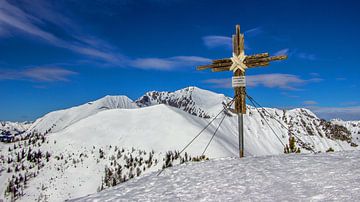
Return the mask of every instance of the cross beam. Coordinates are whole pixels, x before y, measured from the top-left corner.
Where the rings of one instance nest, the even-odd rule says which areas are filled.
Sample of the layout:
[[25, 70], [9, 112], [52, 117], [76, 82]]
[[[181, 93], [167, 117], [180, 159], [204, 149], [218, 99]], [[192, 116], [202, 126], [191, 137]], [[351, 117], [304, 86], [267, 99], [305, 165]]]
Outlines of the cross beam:
[[245, 89], [245, 73], [246, 69], [251, 68], [257, 67], [268, 66], [270, 62], [278, 60], [282, 60], [287, 59], [286, 55], [271, 56], [267, 53], [263, 53], [251, 55], [245, 55], [244, 50], [244, 34], [240, 33], [240, 25], [236, 25], [236, 34], [232, 35], [233, 51], [233, 56], [229, 58], [219, 59], [213, 60], [212, 64], [200, 66], [197, 67], [197, 70], [203, 70], [210, 69], [214, 72], [229, 71], [233, 71], [233, 85], [235, 93], [235, 107], [234, 112], [238, 114], [239, 128], [239, 152], [240, 157], [244, 157], [243, 132], [243, 114], [246, 114], [246, 104], [245, 100], [246, 96]]

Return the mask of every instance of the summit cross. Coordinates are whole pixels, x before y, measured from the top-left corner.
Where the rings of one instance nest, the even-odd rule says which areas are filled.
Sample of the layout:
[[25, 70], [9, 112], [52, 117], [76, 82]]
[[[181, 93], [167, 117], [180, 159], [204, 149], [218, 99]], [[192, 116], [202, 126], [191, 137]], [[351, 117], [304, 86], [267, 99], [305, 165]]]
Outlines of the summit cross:
[[228, 58], [212, 60], [212, 64], [208, 65], [198, 66], [196, 70], [201, 70], [210, 69], [214, 72], [227, 71], [233, 71], [232, 83], [235, 93], [234, 100], [235, 98], [235, 107], [233, 111], [238, 114], [239, 134], [239, 156], [242, 157], [244, 156], [244, 149], [243, 126], [243, 114], [246, 114], [246, 95], [245, 88], [246, 84], [245, 75], [245, 71], [249, 68], [259, 67], [264, 66], [268, 66], [271, 61], [282, 60], [287, 59], [287, 55], [269, 56], [269, 53], [263, 53], [251, 55], [245, 55], [244, 48], [244, 34], [240, 33], [240, 25], [236, 25], [236, 34], [232, 36], [232, 42], [233, 50], [232, 57]]

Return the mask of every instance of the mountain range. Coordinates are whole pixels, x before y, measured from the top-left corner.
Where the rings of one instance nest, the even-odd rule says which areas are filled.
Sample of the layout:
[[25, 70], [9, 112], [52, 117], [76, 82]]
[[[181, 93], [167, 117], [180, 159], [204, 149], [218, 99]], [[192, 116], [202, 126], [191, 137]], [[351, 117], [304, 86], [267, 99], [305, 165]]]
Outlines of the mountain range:
[[[134, 101], [125, 96], [109, 96], [78, 106], [49, 113], [31, 123], [20, 123], [2, 122], [0, 130], [3, 137], [15, 137], [12, 143], [0, 143], [0, 147], [2, 168], [0, 172], [0, 191], [7, 194], [0, 197], [10, 201], [11, 197], [21, 201], [40, 200], [61, 201], [86, 195], [111, 187], [137, 176], [190, 160], [196, 160], [204, 153], [207, 159], [234, 156], [238, 156], [237, 116], [230, 111], [226, 111], [216, 116], [232, 98], [195, 87], [188, 87], [174, 92], [166, 92], [150, 91]], [[301, 108], [286, 110], [271, 108], [257, 109], [249, 104], [244, 120], [245, 156], [258, 156], [284, 154], [284, 144], [289, 145], [289, 138], [294, 135], [298, 138], [295, 144], [301, 153], [352, 150], [359, 150], [360, 121], [322, 120], [309, 110]], [[214, 117], [217, 117], [202, 134], [186, 149], [186, 153], [178, 154]], [[9, 185], [14, 184], [18, 178], [17, 194], [8, 191]], [[206, 152], [204, 150], [216, 130], [216, 134]], [[27, 175], [29, 181], [19, 180]], [[221, 127], [217, 129], [221, 121]]]

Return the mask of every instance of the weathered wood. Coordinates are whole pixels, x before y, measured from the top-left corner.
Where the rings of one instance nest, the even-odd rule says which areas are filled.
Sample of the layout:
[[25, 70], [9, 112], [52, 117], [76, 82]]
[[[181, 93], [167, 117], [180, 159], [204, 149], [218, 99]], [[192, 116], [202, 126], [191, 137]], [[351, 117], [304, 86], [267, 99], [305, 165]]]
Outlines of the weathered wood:
[[288, 58], [288, 56], [286, 55], [281, 55], [277, 56], [273, 56], [269, 57], [270, 60], [268, 61], [282, 60], [284, 60]]
[[240, 48], [240, 25], [236, 25], [236, 38], [235, 36], [236, 40], [236, 55], [239, 55], [241, 51]]
[[244, 34], [240, 34], [239, 49], [239, 54], [242, 53], [244, 53]]
[[235, 55], [239, 55], [238, 42], [239, 44], [238, 40], [238, 37], [236, 36], [234, 37], [235, 41], [233, 42], [234, 44], [233, 43], [234, 48], [233, 52]]
[[221, 59], [213, 60], [212, 62], [213, 64], [220, 63], [224, 63], [231, 62], [231, 59], [227, 58], [223, 58], [225, 59]]
[[211, 71], [214, 72], [229, 71], [230, 67], [231, 66], [226, 66], [228, 67], [224, 67], [212, 68]]
[[258, 54], [250, 55], [246, 56], [246, 59], [245, 60], [257, 59], [267, 57], [269, 57], [269, 53], [262, 53]]
[[254, 63], [269, 62], [279, 60], [283, 60], [287, 58], [287, 56], [273, 56], [271, 57], [266, 57], [257, 59], [253, 59], [249, 60], [249, 59], [245, 61], [245, 64], [249, 65]]
[[269, 64], [269, 62], [258, 62], [260, 63], [255, 63], [247, 64], [247, 67], [250, 68], [258, 67], [263, 66], [268, 66]]
[[212, 67], [212, 65], [205, 65], [201, 66], [197, 66], [196, 69], [196, 70], [200, 70], [211, 69]]
[[201, 70], [214, 68], [228, 66], [232, 64], [232, 62], [227, 62], [229, 63], [219, 63], [207, 65], [199, 66], [198, 65], [197, 70]]

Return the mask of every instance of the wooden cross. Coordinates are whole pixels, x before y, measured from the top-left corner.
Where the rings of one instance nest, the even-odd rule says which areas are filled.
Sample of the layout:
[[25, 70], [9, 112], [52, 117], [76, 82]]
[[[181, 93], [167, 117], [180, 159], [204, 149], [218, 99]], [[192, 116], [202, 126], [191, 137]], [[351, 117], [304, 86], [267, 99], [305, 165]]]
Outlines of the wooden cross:
[[231, 58], [213, 60], [211, 65], [198, 66], [196, 70], [201, 70], [210, 69], [214, 72], [227, 71], [233, 71], [232, 85], [233, 85], [235, 93], [234, 100], [235, 98], [235, 109], [232, 111], [238, 114], [239, 138], [239, 156], [242, 157], [244, 156], [244, 148], [243, 125], [243, 114], [246, 114], [246, 104], [245, 81], [245, 73], [246, 69], [251, 68], [263, 66], [268, 66], [271, 61], [279, 60], [283, 60], [287, 58], [287, 55], [272, 56], [270, 57], [268, 53], [263, 53], [252, 55], [245, 55], [244, 50], [244, 34], [240, 34], [240, 25], [236, 25], [236, 35], [232, 35], [233, 49], [233, 54]]
[[[240, 34], [240, 25], [236, 25], [236, 35], [232, 35], [233, 49], [233, 56], [230, 58], [212, 60], [212, 64], [208, 65], [198, 66], [196, 70], [201, 70], [210, 69], [214, 72], [227, 71], [233, 71], [235, 77], [244, 76], [246, 69], [251, 68], [263, 66], [268, 66], [271, 61], [279, 60], [283, 60], [287, 58], [287, 55], [271, 56], [270, 58], [269, 53], [263, 53], [252, 55], [245, 55], [244, 50], [244, 34]], [[235, 107], [234, 111], [237, 113], [246, 114], [245, 93], [245, 85], [240, 87], [234, 87], [235, 93]]]

